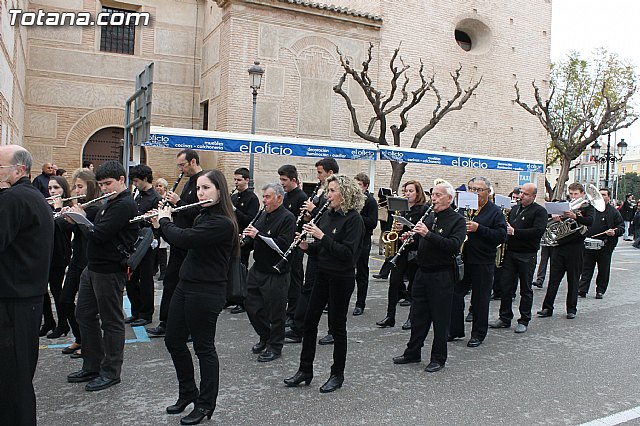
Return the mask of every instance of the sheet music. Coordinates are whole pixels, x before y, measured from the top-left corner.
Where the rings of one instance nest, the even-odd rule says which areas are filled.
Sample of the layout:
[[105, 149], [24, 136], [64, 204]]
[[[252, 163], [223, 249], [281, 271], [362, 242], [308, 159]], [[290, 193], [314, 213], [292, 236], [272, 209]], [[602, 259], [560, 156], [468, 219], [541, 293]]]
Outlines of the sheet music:
[[546, 202], [545, 205], [545, 209], [547, 210], [548, 214], [554, 214], [561, 215], [565, 212], [571, 211], [570, 210], [570, 203], [568, 202]]
[[279, 254], [282, 256], [285, 255], [272, 238], [263, 236], [262, 235], [258, 235], [268, 246], [274, 250]]
[[494, 199], [494, 203], [498, 206], [504, 209], [510, 209], [514, 206], [510, 203], [512, 203], [511, 198], [503, 195], [497, 194], [495, 194]]
[[412, 228], [415, 226], [413, 223], [404, 217], [395, 215], [392, 215], [393, 220], [394, 219], [399, 223], [405, 226]]
[[85, 216], [76, 212], [68, 211], [70, 212], [65, 212], [61, 214], [65, 217], [68, 217], [75, 223], [79, 225], [86, 226], [89, 230], [93, 230], [94, 226], [94, 224], [89, 221]]
[[478, 197], [477, 193], [470, 192], [466, 191], [462, 191], [458, 193], [458, 199], [456, 205], [461, 208], [470, 209], [478, 209]]

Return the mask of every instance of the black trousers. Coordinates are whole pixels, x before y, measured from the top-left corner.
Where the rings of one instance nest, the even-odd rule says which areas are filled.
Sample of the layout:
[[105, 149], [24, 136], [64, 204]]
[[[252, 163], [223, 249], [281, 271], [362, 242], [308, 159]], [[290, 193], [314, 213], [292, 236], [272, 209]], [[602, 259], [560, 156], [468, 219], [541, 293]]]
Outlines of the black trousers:
[[313, 373], [313, 363], [316, 351], [316, 342], [318, 330], [318, 325], [327, 302], [329, 310], [328, 317], [330, 331], [334, 339], [333, 356], [333, 364], [331, 368], [331, 375], [344, 375], [347, 352], [347, 333], [346, 326], [349, 304], [355, 285], [355, 276], [336, 275], [330, 272], [318, 270], [318, 276], [311, 292], [307, 314], [304, 321], [304, 331], [300, 361], [300, 371]]
[[465, 263], [465, 279], [455, 284], [451, 314], [451, 328], [450, 333], [455, 336], [464, 336], [464, 317], [465, 303], [464, 298], [470, 287], [471, 291], [471, 304], [473, 307], [473, 319], [471, 337], [476, 338], [482, 341], [486, 337], [488, 326], [489, 307], [493, 278], [494, 264], [481, 265]]
[[133, 273], [131, 278], [126, 285], [127, 295], [131, 303], [131, 312], [133, 317], [151, 320], [153, 316], [154, 308], [154, 274], [155, 260], [157, 253], [157, 249], [149, 249], [143, 258], [138, 267]]
[[67, 320], [73, 332], [75, 339], [75, 343], [81, 344], [81, 334], [79, 326], [75, 316], [75, 310], [76, 306], [75, 302], [79, 287], [82, 270], [77, 266], [70, 264], [67, 270], [59, 301], [60, 309], [58, 315], [61, 321], [63, 318]]
[[166, 322], [168, 316], [171, 299], [179, 281], [179, 271], [186, 256], [187, 252], [175, 246], [171, 246], [170, 252], [164, 279], [163, 282], [163, 291], [161, 299], [159, 318], [160, 322]]
[[445, 365], [447, 358], [447, 339], [449, 332], [454, 285], [453, 270], [449, 270], [433, 272], [428, 272], [418, 269], [412, 290], [411, 329], [411, 335], [404, 354], [408, 358], [421, 358], [421, 351], [430, 328], [433, 323], [434, 336], [431, 353], [431, 361]]
[[290, 281], [287, 298], [287, 308], [286, 312], [289, 319], [294, 319], [298, 301], [304, 280], [304, 272], [303, 261], [304, 253], [299, 248], [295, 248], [292, 252], [290, 277]]
[[[494, 267], [494, 274], [492, 288], [492, 297], [503, 297], [503, 292], [502, 277], [504, 273], [504, 260], [501, 268]], [[516, 295], [516, 291], [518, 284], [518, 280], [517, 275], [509, 288], [510, 294], [513, 299]]]
[[519, 307], [520, 315], [519, 323], [527, 325], [531, 319], [531, 312], [533, 301], [532, 281], [537, 259], [537, 253], [518, 253], [507, 250], [502, 269], [502, 292], [500, 308], [500, 319], [506, 322], [510, 323], [514, 316], [512, 309], [512, 295], [511, 290], [513, 283], [519, 280], [520, 284], [520, 303]]
[[294, 322], [292, 329], [296, 334], [301, 335], [304, 333], [304, 324], [308, 309], [309, 301], [311, 293], [317, 278], [317, 261], [315, 256], [309, 256], [307, 262], [304, 283], [301, 289], [300, 296], [298, 300], [294, 317]]
[[577, 309], [578, 289], [583, 260], [584, 248], [583, 240], [580, 239], [571, 243], [555, 247], [551, 251], [549, 280], [548, 287], [542, 307], [551, 311], [554, 309], [554, 304], [560, 284], [565, 273], [567, 277], [568, 288], [566, 301], [567, 313], [576, 313]]
[[90, 372], [98, 372], [101, 376], [113, 379], [120, 378], [123, 360], [125, 335], [124, 316], [122, 307], [126, 276], [125, 272], [103, 274], [90, 271], [86, 267], [81, 276], [76, 312], [76, 317], [80, 326], [82, 337], [83, 370]]
[[610, 276], [610, 270], [613, 248], [610, 243], [598, 250], [584, 250], [582, 269], [581, 274], [578, 291], [585, 294], [589, 292], [590, 285], [594, 272], [596, 264], [597, 264], [598, 271], [596, 279], [596, 292], [604, 294], [608, 287]]
[[[65, 318], [60, 318], [60, 299], [66, 266], [51, 266], [49, 273], [49, 288], [53, 297], [56, 308], [56, 311], [58, 315], [58, 327], [68, 330], [69, 326]], [[52, 309], [51, 300], [48, 292], [44, 294], [43, 301], [43, 308], [42, 308], [44, 320], [44, 324], [51, 325], [55, 325], [56, 323]]]
[[166, 271], [167, 263], [167, 249], [165, 246], [164, 248], [160, 247], [157, 250], [154, 272], [159, 269], [160, 275], [164, 276], [164, 275]]
[[[165, 344], [171, 356], [175, 368], [179, 386], [179, 398], [184, 399], [198, 398], [194, 406], [206, 409], [215, 409], [219, 386], [219, 361], [215, 346], [215, 339], [217, 319], [226, 301], [226, 285], [194, 283], [187, 283], [180, 281], [171, 299], [170, 310], [166, 328]], [[199, 360], [200, 374], [200, 392], [195, 382], [192, 356], [187, 345], [188, 336], [192, 335], [194, 351]]]
[[[410, 293], [417, 269], [417, 263], [414, 261], [408, 261], [407, 253], [403, 255], [399, 256], [396, 267], [391, 270], [389, 280], [387, 316], [395, 318], [397, 303], [404, 294]], [[404, 290], [404, 277], [406, 273], [409, 283], [408, 290]]]
[[21, 299], [6, 299], [0, 298], [0, 411], [2, 415], [2, 423], [8, 425], [27, 426], [36, 425], [36, 399], [32, 382], [36, 369], [38, 358], [39, 329], [42, 316], [42, 296]]
[[247, 294], [245, 300], [245, 306], [249, 319], [261, 342], [265, 342], [268, 349], [275, 353], [281, 353], [285, 335], [286, 307], [289, 282], [289, 274], [269, 274], [258, 271], [252, 266], [247, 277]]
[[365, 308], [366, 304], [366, 298], [368, 290], [369, 274], [369, 258], [372, 244], [371, 239], [371, 235], [364, 235], [362, 244], [361, 251], [356, 262], [356, 274], [357, 292], [356, 307]]

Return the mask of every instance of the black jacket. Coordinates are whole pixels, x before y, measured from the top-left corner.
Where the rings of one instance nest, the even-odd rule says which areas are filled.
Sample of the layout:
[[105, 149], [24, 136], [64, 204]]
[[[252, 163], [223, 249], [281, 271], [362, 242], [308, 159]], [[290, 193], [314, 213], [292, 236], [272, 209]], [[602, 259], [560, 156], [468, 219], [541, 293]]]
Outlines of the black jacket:
[[494, 263], [496, 255], [496, 248], [506, 240], [506, 222], [501, 208], [497, 206], [491, 201], [487, 202], [472, 220], [478, 223], [478, 231], [469, 233], [467, 241], [464, 247], [464, 262], [470, 264], [478, 264], [485, 265]]
[[636, 206], [627, 200], [626, 199], [620, 210], [620, 212], [624, 221], [632, 221], [634, 217], [636, 209]]
[[235, 213], [239, 228], [241, 230], [245, 229], [258, 212], [260, 208], [260, 203], [256, 194], [252, 191], [247, 189], [247, 190], [234, 194], [231, 198], [233, 204], [235, 208]]
[[[184, 206], [198, 202], [197, 191], [196, 187], [198, 178], [203, 172], [199, 172], [189, 178], [180, 195], [180, 199], [177, 204], [176, 207]], [[193, 224], [194, 220], [199, 213], [199, 208], [193, 208], [184, 210], [173, 215], [172, 218], [174, 224], [181, 228], [190, 228]]]
[[[301, 209], [304, 203], [308, 198], [302, 189], [298, 187], [290, 192], [285, 193], [283, 200], [283, 204], [287, 210], [289, 210], [293, 214], [296, 219], [296, 222], [300, 214]], [[301, 221], [300, 227], [303, 222]]]
[[364, 195], [366, 196], [365, 203], [363, 208], [360, 212], [365, 228], [365, 235], [371, 236], [377, 226], [378, 220], [378, 205], [375, 199], [372, 194], [367, 191]]
[[[253, 226], [260, 231], [254, 240], [247, 236], [245, 247], [253, 247], [254, 253], [254, 262], [253, 267], [258, 271], [269, 274], [275, 274], [278, 272], [273, 268], [282, 258], [279, 254], [265, 243], [260, 236], [272, 238], [279, 248], [284, 252], [289, 248], [293, 241], [295, 232], [295, 225], [296, 219], [288, 209], [282, 205], [271, 213], [262, 212], [260, 216]], [[289, 272], [289, 262], [286, 269], [281, 272], [285, 273]]]
[[[82, 229], [79, 225], [72, 225], [73, 234], [72, 247], [72, 256], [70, 262], [70, 266], [72, 266], [78, 270], [84, 269], [87, 265], [87, 237]], [[96, 215], [100, 209], [100, 205], [93, 204], [85, 208], [86, 218], [93, 223]]]
[[360, 252], [364, 230], [364, 225], [360, 215], [356, 210], [351, 210], [345, 214], [341, 211], [327, 210], [316, 224], [324, 233], [323, 239], [310, 244], [307, 251], [309, 255], [316, 255], [319, 270], [346, 277], [355, 277], [355, 264]]
[[51, 264], [52, 267], [63, 268], [69, 265], [71, 257], [71, 238], [73, 226], [66, 221], [63, 217], [54, 218], [54, 246]]
[[27, 298], [41, 296], [47, 291], [48, 276], [53, 246], [54, 225], [51, 210], [40, 192], [29, 182], [28, 178], [23, 177], [9, 188], [0, 192], [0, 298]]
[[605, 241], [605, 246], [610, 247], [612, 250], [618, 244], [618, 238], [624, 234], [624, 222], [620, 213], [611, 204], [606, 204], [604, 212], [595, 211], [595, 216], [593, 225], [589, 227], [584, 237], [592, 238], [593, 235], [599, 234], [609, 229], [615, 229], [615, 236], [610, 237], [604, 234], [594, 238]]
[[546, 208], [534, 202], [528, 206], [523, 208], [520, 203], [511, 209], [508, 220], [510, 225], [514, 228], [514, 234], [507, 236], [507, 247], [509, 251], [520, 253], [536, 253], [539, 249], [541, 239], [545, 231], [548, 220], [548, 216]]
[[50, 196], [48, 188], [48, 186], [51, 176], [43, 173], [42, 173], [36, 177], [33, 181], [32, 183], [33, 185], [39, 192], [43, 194], [45, 198]]
[[450, 208], [437, 213], [431, 213], [424, 222], [430, 231], [424, 238], [416, 234], [415, 239], [418, 245], [418, 249], [417, 262], [420, 269], [429, 272], [441, 271], [449, 269], [453, 270], [454, 263], [453, 258], [459, 251], [466, 234], [466, 227], [464, 218]]
[[235, 233], [232, 221], [220, 213], [219, 204], [214, 206], [201, 209], [191, 228], [181, 228], [166, 218], [160, 219], [160, 224], [163, 234], [170, 244], [188, 252], [179, 272], [180, 280], [187, 282], [213, 284], [227, 286], [229, 263], [231, 255]]
[[[139, 191], [134, 200], [136, 203], [138, 210], [138, 214], [143, 214], [153, 209], [156, 209], [158, 205], [162, 198], [152, 186], [151, 188], [146, 191]], [[152, 226], [150, 222], [146, 221], [141, 222], [141, 226], [146, 227]], [[157, 238], [159, 232], [154, 230], [154, 234]]]
[[117, 247], [121, 245], [130, 249], [137, 238], [139, 226], [137, 223], [132, 224], [128, 221], [137, 215], [137, 207], [130, 191], [126, 189], [113, 198], [107, 201], [96, 215], [93, 230], [87, 234], [88, 243], [87, 248], [88, 270], [99, 273], [113, 273], [125, 271], [123, 264], [126, 255]]

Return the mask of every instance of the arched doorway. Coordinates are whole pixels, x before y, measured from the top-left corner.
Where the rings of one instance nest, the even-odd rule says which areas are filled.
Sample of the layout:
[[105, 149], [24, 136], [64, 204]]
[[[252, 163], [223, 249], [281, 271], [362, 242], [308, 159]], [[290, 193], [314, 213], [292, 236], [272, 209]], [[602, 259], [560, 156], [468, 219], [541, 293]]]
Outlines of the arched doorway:
[[[83, 149], [82, 161], [87, 160], [93, 162], [94, 166], [97, 167], [107, 161], [114, 160], [122, 162], [122, 156], [124, 133], [124, 129], [117, 127], [107, 127], [95, 132], [88, 140]], [[146, 148], [141, 147], [140, 160], [140, 164], [147, 164]], [[133, 161], [133, 146], [130, 153], [130, 160]]]

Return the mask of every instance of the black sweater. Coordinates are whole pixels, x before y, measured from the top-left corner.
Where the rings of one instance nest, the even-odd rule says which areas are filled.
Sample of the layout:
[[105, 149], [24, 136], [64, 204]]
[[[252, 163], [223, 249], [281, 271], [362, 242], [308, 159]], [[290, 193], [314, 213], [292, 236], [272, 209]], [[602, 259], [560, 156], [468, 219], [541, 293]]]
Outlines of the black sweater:
[[430, 231], [424, 238], [416, 233], [415, 239], [418, 245], [418, 251], [417, 262], [420, 269], [429, 272], [442, 271], [450, 268], [453, 271], [453, 258], [459, 251], [466, 234], [466, 227], [464, 218], [450, 207], [438, 213], [431, 213], [424, 222]]
[[514, 229], [514, 234], [507, 236], [507, 246], [509, 251], [520, 253], [536, 253], [540, 246], [540, 241], [546, 229], [547, 221], [547, 213], [544, 207], [535, 202], [523, 208], [520, 204], [512, 208], [509, 214], [509, 223]]
[[377, 225], [378, 221], [378, 205], [372, 194], [367, 191], [364, 195], [366, 196], [364, 207], [360, 212], [365, 228], [365, 235], [372, 235]]
[[30, 184], [28, 178], [23, 177], [9, 188], [0, 192], [0, 298], [27, 298], [41, 296], [46, 292], [53, 244], [54, 225], [51, 210], [40, 191]]
[[364, 233], [364, 224], [358, 211], [351, 210], [345, 214], [341, 211], [328, 210], [318, 221], [317, 226], [325, 233], [321, 240], [310, 244], [307, 251], [309, 255], [316, 255], [318, 269], [336, 275], [338, 274], [345, 277], [355, 277], [355, 264], [358, 257], [362, 243], [362, 237]]
[[585, 237], [590, 237], [604, 232], [609, 229], [615, 229], [615, 236], [611, 237], [604, 234], [594, 238], [603, 240], [608, 247], [614, 248], [617, 244], [618, 238], [624, 234], [624, 222], [620, 212], [608, 203], [605, 208], [604, 212], [595, 211], [594, 215], [595, 217], [593, 225], [589, 227]]
[[472, 221], [478, 223], [478, 228], [476, 232], [470, 232], [464, 247], [464, 262], [470, 264], [478, 264], [485, 265], [494, 263], [496, 255], [496, 248], [506, 240], [506, 222], [501, 208], [497, 206], [489, 200], [480, 210]]
[[196, 217], [191, 228], [181, 228], [166, 218], [159, 219], [162, 232], [170, 244], [188, 252], [179, 272], [180, 279], [184, 282], [214, 284], [225, 286], [227, 282], [229, 265], [235, 235], [232, 221], [220, 213], [219, 205], [200, 209], [200, 214]]
[[[74, 236], [72, 242], [72, 255], [70, 265], [79, 270], [84, 269], [87, 265], [87, 237], [82, 228], [78, 225], [72, 225], [72, 228]], [[95, 220], [96, 215], [100, 209], [100, 205], [93, 204], [85, 208], [86, 217], [92, 224]]]
[[308, 198], [302, 189], [298, 187], [290, 192], [285, 193], [283, 200], [283, 204], [287, 210], [288, 210], [297, 218], [304, 203]]
[[[262, 273], [277, 274], [277, 271], [273, 268], [282, 258], [279, 254], [265, 243], [260, 236], [272, 238], [279, 248], [284, 252], [289, 248], [294, 239], [296, 219], [291, 212], [281, 205], [274, 211], [270, 213], [263, 212], [253, 226], [260, 231], [254, 240], [247, 236], [247, 245], [244, 247], [253, 247], [254, 253], [254, 262], [253, 267]], [[281, 272], [286, 274], [289, 270], [289, 263], [287, 263], [287, 268]]]
[[258, 212], [260, 208], [260, 204], [258, 198], [254, 192], [247, 189], [247, 190], [234, 194], [231, 198], [235, 209], [235, 213], [239, 228], [241, 230], [245, 229]]
[[137, 215], [137, 207], [130, 191], [126, 188], [113, 199], [108, 200], [95, 217], [93, 230], [87, 234], [88, 241], [87, 248], [88, 270], [99, 273], [115, 273], [124, 271], [123, 261], [126, 256], [117, 248], [121, 244], [130, 249], [137, 238], [139, 227], [137, 223], [132, 224], [128, 221]]

